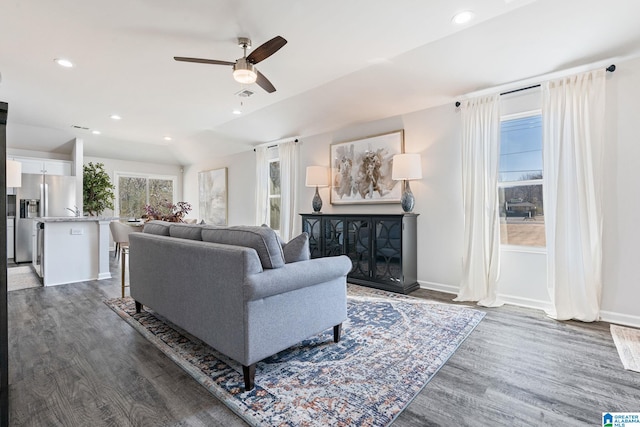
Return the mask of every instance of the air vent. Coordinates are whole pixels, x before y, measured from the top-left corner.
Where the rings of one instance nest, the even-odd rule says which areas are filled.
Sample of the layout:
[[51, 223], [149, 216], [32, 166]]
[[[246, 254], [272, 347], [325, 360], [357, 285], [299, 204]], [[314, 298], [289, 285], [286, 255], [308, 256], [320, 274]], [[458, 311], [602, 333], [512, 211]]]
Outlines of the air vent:
[[246, 89], [244, 89], [234, 94], [240, 97], [247, 98], [253, 95], [255, 93], [250, 90]]
[[75, 125], [73, 125], [70, 127], [77, 129], [85, 130], [89, 130], [89, 128], [87, 127]]

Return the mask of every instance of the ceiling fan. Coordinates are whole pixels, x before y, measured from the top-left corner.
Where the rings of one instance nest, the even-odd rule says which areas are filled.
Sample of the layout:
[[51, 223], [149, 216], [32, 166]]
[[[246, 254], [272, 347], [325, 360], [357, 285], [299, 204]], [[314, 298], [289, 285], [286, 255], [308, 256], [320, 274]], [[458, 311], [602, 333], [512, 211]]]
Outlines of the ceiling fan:
[[234, 62], [209, 59], [182, 57], [174, 57], [175, 61], [191, 62], [207, 64], [222, 65], [233, 66], [233, 73], [234, 79], [240, 83], [247, 84], [256, 83], [262, 88], [269, 93], [275, 92], [276, 90], [272, 83], [254, 67], [254, 65], [268, 58], [284, 46], [287, 42], [282, 36], [277, 36], [258, 47], [248, 56], [246, 54], [247, 49], [251, 47], [251, 39], [243, 37], [238, 37], [238, 44], [244, 51], [243, 57], [238, 59]]

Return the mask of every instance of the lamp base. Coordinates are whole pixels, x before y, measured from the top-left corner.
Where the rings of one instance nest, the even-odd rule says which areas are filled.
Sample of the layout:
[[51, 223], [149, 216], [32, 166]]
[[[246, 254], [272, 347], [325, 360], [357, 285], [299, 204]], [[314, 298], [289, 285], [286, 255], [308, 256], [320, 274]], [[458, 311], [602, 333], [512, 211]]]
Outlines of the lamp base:
[[413, 194], [410, 188], [409, 181], [405, 180], [405, 188], [403, 193], [401, 197], [401, 205], [404, 212], [408, 213], [412, 213], [415, 203], [415, 199]]
[[316, 191], [312, 201], [312, 206], [315, 214], [316, 213], [320, 213], [322, 206], [322, 201], [318, 191], [318, 187], [316, 185]]

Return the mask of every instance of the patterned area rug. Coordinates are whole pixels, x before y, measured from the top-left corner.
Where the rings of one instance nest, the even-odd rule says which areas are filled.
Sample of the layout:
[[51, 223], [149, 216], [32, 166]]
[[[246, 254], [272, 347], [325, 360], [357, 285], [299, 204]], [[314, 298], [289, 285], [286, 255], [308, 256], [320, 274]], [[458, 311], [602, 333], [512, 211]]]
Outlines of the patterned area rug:
[[332, 329], [257, 363], [254, 390], [244, 392], [241, 366], [148, 310], [136, 315], [133, 299], [108, 299], [105, 303], [237, 414], [252, 426], [385, 426], [389, 425], [423, 388], [482, 319], [486, 313], [465, 307], [435, 303], [390, 293], [366, 290], [349, 284], [348, 319], [343, 325], [343, 334], [340, 343], [333, 343]]
[[30, 264], [27, 266], [12, 267], [7, 269], [7, 291], [12, 291], [37, 287], [43, 287], [42, 283]]
[[611, 324], [610, 327], [611, 334], [617, 349], [623, 365], [625, 369], [637, 372], [640, 372], [640, 330]]

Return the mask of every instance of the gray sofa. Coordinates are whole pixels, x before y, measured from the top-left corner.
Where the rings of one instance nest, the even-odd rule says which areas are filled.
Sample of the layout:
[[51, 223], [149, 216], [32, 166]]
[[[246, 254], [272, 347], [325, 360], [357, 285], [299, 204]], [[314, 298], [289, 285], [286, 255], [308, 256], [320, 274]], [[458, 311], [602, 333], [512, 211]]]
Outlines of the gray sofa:
[[256, 362], [285, 349], [333, 326], [335, 343], [339, 341], [342, 321], [346, 320], [346, 276], [352, 266], [347, 256], [309, 259], [308, 238], [304, 233], [283, 247], [274, 231], [267, 227], [221, 227], [165, 223], [161, 221], [151, 221], [145, 225], [144, 232], [130, 234], [130, 295], [136, 302], [137, 312], [146, 306], [242, 365], [246, 391], [253, 388]]

